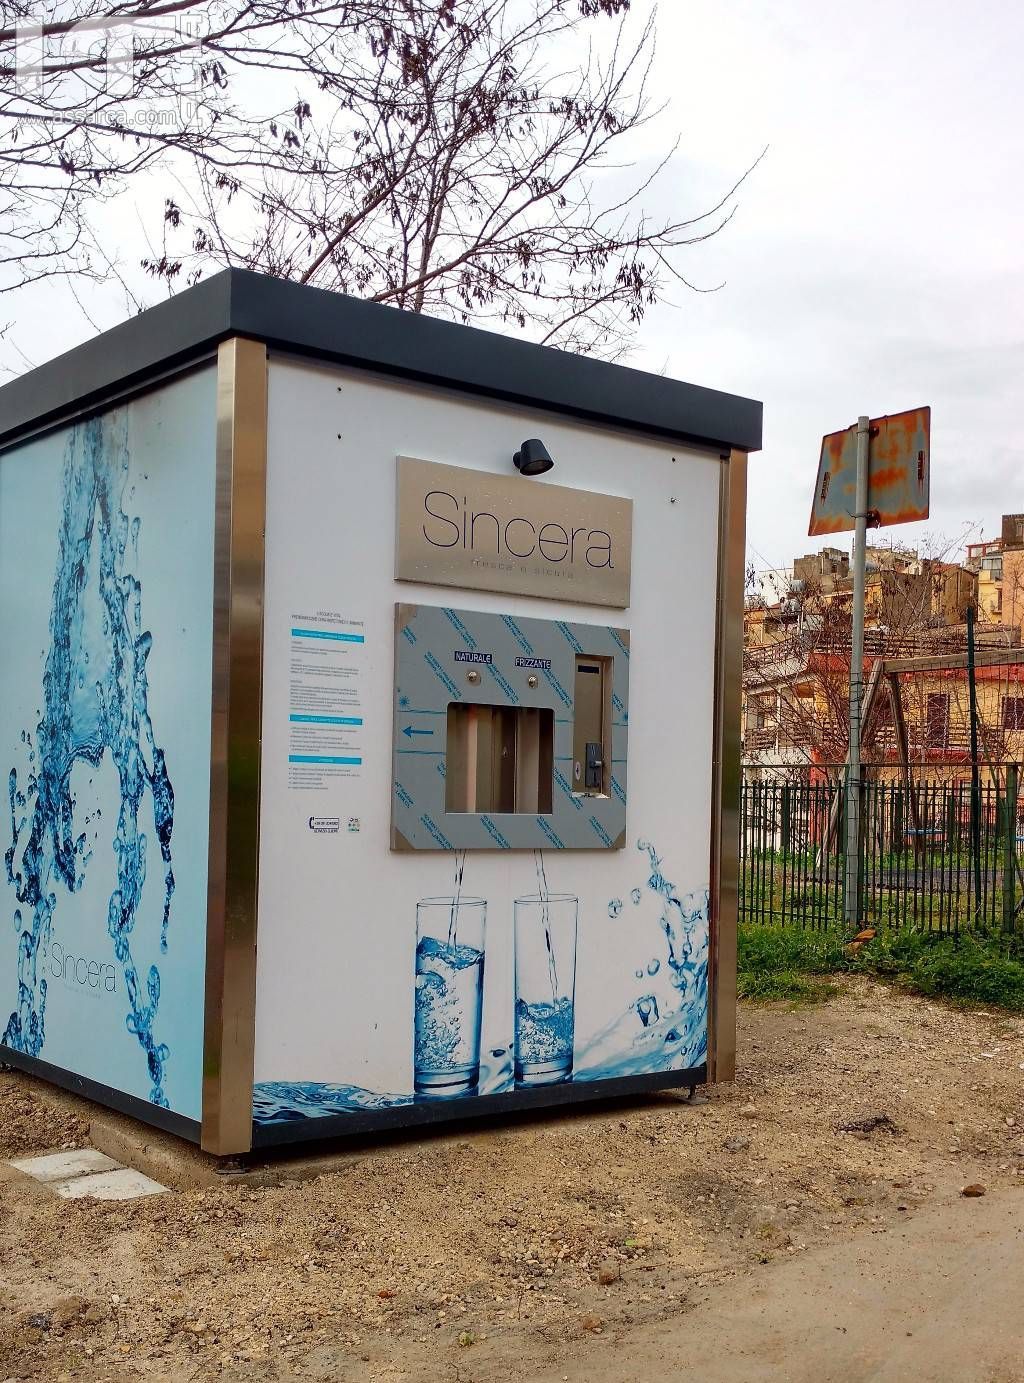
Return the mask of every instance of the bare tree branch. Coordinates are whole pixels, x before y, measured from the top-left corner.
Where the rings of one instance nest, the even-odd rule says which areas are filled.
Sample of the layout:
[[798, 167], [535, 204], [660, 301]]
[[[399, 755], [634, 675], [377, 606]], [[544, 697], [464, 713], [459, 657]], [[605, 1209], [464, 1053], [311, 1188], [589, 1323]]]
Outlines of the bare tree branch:
[[[646, 312], [671, 285], [696, 286], [682, 265], [686, 250], [718, 233], [733, 216], [736, 195], [760, 158], [708, 209], [657, 217], [648, 208], [671, 172], [675, 144], [660, 154], [646, 149], [657, 116], [647, 96], [654, 51], [654, 12], [635, 20], [629, 0], [147, 0], [115, 5], [95, 0], [53, 0], [43, 27], [44, 67], [28, 81], [17, 63], [19, 22], [30, 18], [28, 1], [0, 4], [0, 292], [55, 273], [108, 277], [113, 257], [96, 244], [96, 211], [144, 178], [163, 189], [163, 219], [143, 268], [170, 289], [232, 263], [436, 315], [508, 325], [569, 349], [619, 356]], [[111, 78], [109, 35], [116, 32], [134, 59]]]

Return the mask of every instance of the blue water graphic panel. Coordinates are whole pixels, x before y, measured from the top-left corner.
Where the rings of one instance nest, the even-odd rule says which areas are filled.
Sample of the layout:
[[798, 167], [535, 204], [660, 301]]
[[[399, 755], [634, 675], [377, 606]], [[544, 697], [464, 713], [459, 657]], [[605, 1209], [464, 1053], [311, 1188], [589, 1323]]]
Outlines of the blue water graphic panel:
[[4, 1046], [195, 1119], [200, 1117], [208, 816], [215, 400], [213, 373], [209, 370], [0, 458], [0, 640], [9, 654], [0, 670], [0, 742], [8, 808], [0, 891], [0, 1030]]

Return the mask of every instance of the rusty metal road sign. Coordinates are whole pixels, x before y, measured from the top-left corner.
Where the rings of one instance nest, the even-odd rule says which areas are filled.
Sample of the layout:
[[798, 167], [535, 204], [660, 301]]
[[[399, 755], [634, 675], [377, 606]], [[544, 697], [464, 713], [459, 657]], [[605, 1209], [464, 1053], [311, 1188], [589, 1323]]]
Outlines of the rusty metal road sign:
[[[930, 468], [930, 407], [924, 407], [870, 421], [869, 466], [867, 510], [868, 526], [876, 527], [918, 521], [928, 517]], [[855, 529], [857, 448], [857, 426], [824, 436], [808, 535], [818, 536]]]

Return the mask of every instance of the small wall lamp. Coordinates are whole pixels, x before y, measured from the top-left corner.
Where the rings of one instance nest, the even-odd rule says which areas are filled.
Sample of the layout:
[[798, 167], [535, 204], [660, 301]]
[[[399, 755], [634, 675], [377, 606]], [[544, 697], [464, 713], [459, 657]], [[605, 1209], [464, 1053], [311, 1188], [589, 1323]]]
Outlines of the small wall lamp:
[[514, 465], [523, 476], [534, 476], [543, 474], [553, 468], [554, 463], [545, 446], [539, 439], [528, 439], [522, 443], [520, 448], [513, 456]]

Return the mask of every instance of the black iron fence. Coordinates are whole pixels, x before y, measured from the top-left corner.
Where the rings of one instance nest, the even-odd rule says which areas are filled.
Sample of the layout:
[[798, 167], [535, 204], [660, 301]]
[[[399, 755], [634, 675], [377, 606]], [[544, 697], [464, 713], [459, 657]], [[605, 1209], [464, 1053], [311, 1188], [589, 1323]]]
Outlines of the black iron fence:
[[[861, 894], [859, 916], [869, 922], [953, 933], [968, 928], [1024, 932], [1024, 802], [1018, 766], [1000, 764], [972, 802], [971, 783], [881, 781], [869, 772], [861, 788]], [[765, 781], [762, 769], [757, 776], [745, 773], [741, 798], [740, 917], [746, 921], [824, 928], [843, 922], [845, 911], [846, 802], [840, 773], [826, 781]]]

